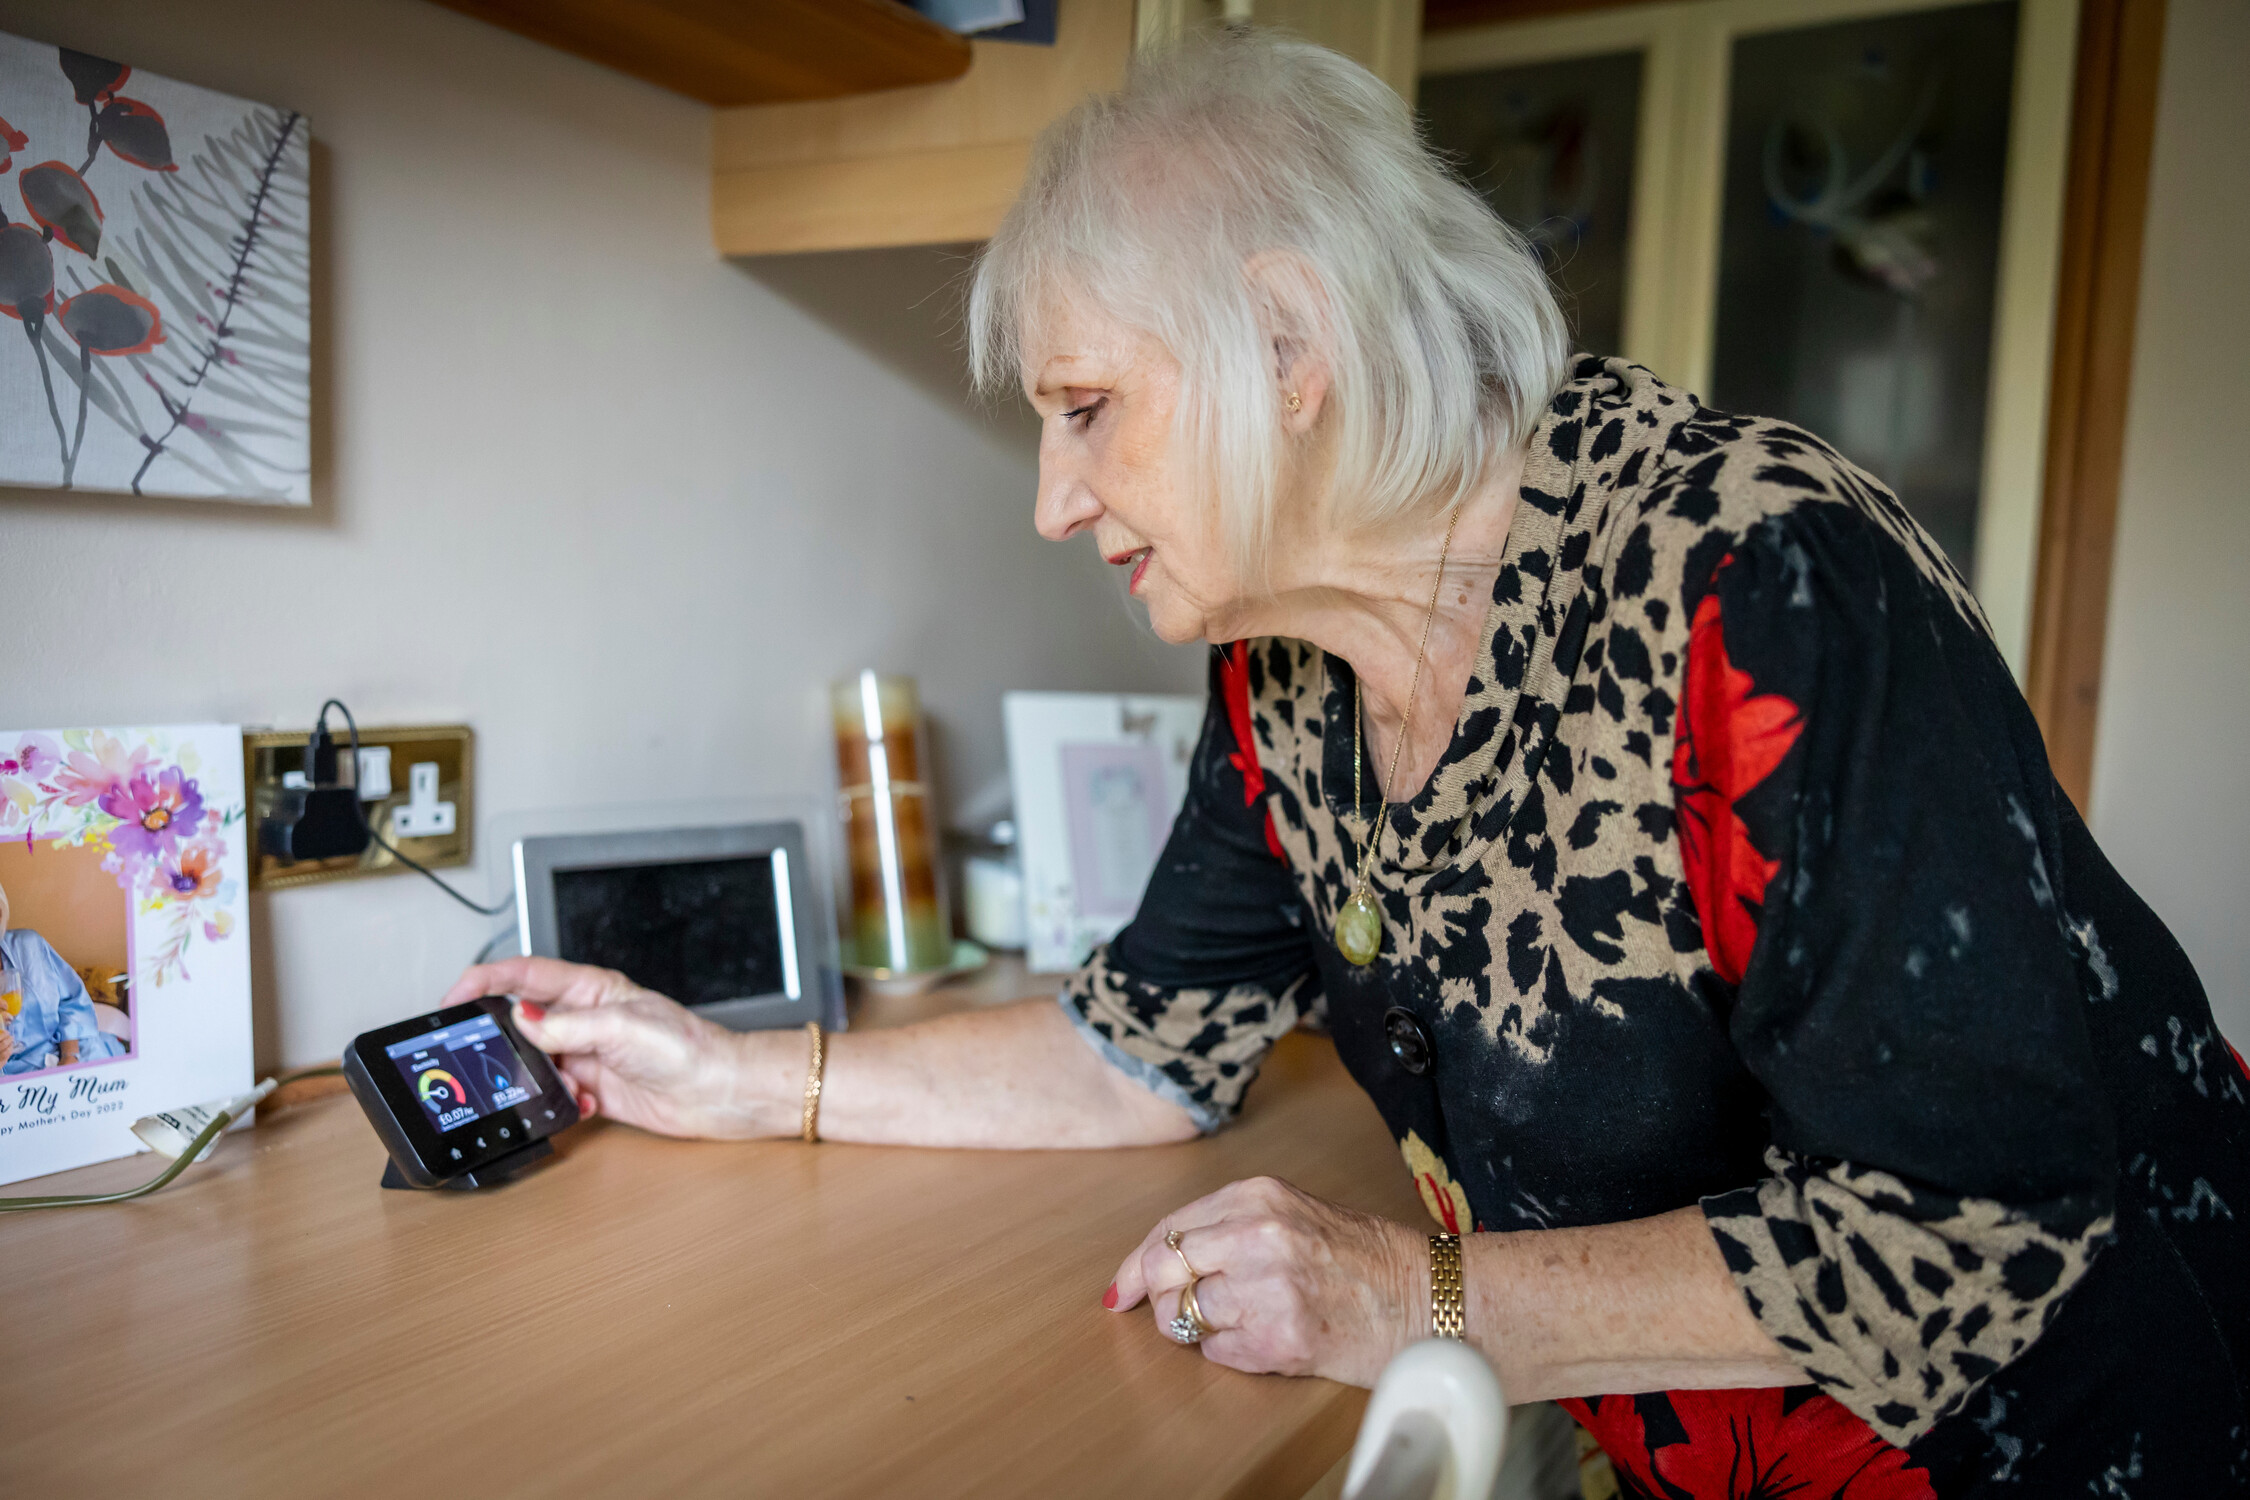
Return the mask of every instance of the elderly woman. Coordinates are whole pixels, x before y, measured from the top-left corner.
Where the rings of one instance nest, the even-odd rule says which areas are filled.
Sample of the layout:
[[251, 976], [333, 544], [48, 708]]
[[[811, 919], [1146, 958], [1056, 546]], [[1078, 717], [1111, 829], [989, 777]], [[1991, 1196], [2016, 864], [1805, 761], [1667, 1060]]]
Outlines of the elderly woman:
[[93, 1003], [82, 979], [39, 932], [9, 926], [10, 907], [5, 889], [0, 887], [0, 1076], [19, 1075], [114, 1055], [109, 1040], [99, 1030]]
[[[2250, 1105], [2185, 955], [2108, 865], [2050, 774], [2038, 733], [1964, 581], [1891, 495], [1808, 432], [1710, 409], [1633, 364], [1566, 354], [1564, 320], [1525, 245], [1418, 142], [1403, 104], [1360, 68], [1318, 48], [1238, 34], [1173, 53], [1054, 125], [976, 275], [971, 322], [979, 370], [1021, 385], [1044, 419], [1036, 523], [1050, 539], [1090, 535], [1167, 640], [1211, 642], [1210, 706], [1187, 800], [1136, 919], [1050, 1002], [832, 1040], [819, 1122], [832, 1139], [997, 1147], [1160, 1143], [1223, 1127], [1283, 1032], [1318, 1022], [1379, 1107], [1441, 1231], [1368, 1218], [1269, 1180], [1237, 1183], [1155, 1224], [1102, 1298], [1236, 1368], [1368, 1382], [1410, 1340], [1457, 1330], [1492, 1359], [1513, 1399], [1558, 1398], [1594, 1433], [1630, 1495], [2220, 1494], [2250, 1477]], [[680, 1136], [793, 1135], [807, 1078], [801, 1036], [725, 1033], [620, 976], [527, 960], [469, 971], [451, 998], [507, 989], [591, 1109]]]

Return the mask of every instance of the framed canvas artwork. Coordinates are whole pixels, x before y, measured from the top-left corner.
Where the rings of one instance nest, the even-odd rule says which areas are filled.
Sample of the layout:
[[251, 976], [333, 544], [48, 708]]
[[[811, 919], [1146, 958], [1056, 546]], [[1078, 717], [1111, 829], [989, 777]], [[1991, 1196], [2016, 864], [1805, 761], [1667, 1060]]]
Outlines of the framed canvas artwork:
[[248, 1090], [253, 1072], [244, 803], [240, 733], [232, 726], [200, 726], [0, 732], [0, 1184], [126, 1155], [142, 1148], [129, 1127], [137, 1118]]
[[303, 505], [309, 503], [310, 330], [309, 129], [301, 113], [228, 96], [87, 54], [0, 33], [0, 484]]

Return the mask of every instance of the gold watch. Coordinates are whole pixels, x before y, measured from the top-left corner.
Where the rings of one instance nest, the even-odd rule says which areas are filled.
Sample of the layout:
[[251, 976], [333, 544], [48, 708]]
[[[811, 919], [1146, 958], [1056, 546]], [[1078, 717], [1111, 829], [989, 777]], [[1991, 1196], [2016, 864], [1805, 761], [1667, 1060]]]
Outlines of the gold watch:
[[1431, 1333], [1436, 1337], [1459, 1341], [1465, 1338], [1465, 1303], [1460, 1236], [1450, 1233], [1434, 1233], [1429, 1236], [1431, 1264]]

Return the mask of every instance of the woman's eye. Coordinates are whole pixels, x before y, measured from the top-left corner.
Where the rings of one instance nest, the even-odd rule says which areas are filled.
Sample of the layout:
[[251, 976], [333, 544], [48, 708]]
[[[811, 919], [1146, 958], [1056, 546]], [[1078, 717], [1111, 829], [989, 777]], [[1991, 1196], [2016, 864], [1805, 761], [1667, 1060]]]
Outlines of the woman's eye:
[[1082, 425], [1090, 425], [1092, 417], [1106, 402], [1106, 398], [1061, 412], [1062, 419], [1068, 422], [1078, 422]]

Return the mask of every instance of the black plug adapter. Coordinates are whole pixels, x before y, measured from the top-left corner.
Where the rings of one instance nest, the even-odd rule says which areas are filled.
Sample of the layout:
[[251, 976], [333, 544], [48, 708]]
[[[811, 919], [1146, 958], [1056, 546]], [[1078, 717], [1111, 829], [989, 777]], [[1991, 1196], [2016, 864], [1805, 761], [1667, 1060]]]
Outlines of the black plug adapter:
[[292, 861], [354, 856], [363, 852], [370, 842], [370, 833], [359, 813], [356, 788], [332, 787], [284, 788], [277, 797], [272, 813], [261, 821], [260, 842], [264, 852]]
[[277, 796], [272, 812], [260, 822], [260, 848], [266, 853], [291, 861], [357, 856], [369, 845], [371, 835], [360, 810], [356, 786], [342, 786], [337, 783], [337, 750], [324, 725], [315, 728], [305, 751], [305, 766], [309, 787], [284, 787]]

